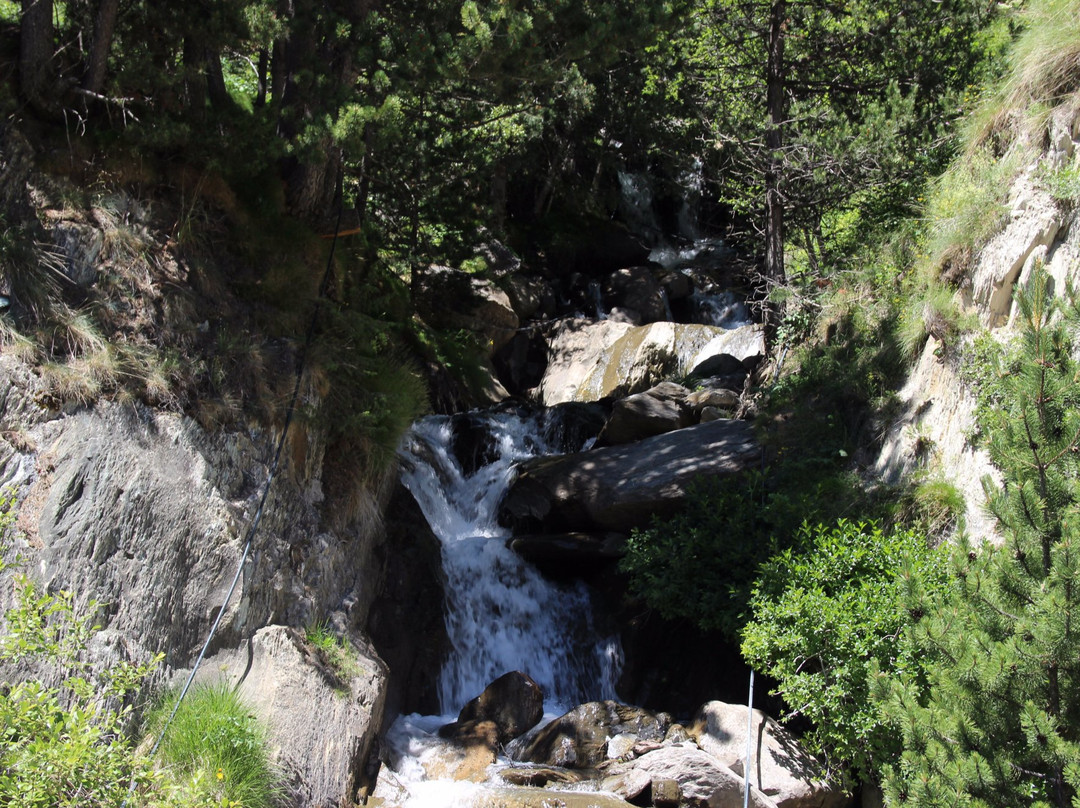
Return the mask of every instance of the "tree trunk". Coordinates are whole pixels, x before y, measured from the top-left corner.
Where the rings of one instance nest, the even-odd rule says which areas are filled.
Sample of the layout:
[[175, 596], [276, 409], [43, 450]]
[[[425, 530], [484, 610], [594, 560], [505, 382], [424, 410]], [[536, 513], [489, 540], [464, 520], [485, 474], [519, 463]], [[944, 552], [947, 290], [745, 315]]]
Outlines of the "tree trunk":
[[[771, 289], [785, 281], [784, 250], [784, 204], [781, 188], [783, 177], [783, 127], [785, 115], [784, 53], [784, 26], [786, 11], [786, 0], [773, 0], [770, 10], [768, 50], [766, 74], [766, 97], [768, 126], [766, 134], [766, 146], [768, 150], [768, 164], [765, 176], [765, 263], [764, 270], [767, 288]], [[775, 320], [775, 312], [768, 306], [769, 317]]]
[[22, 0], [21, 9], [19, 71], [20, 87], [23, 96], [37, 111], [48, 113], [52, 110], [50, 87], [53, 83], [50, 71], [50, 63], [54, 55], [53, 8], [52, 0]]
[[98, 7], [87, 66], [82, 87], [93, 94], [100, 94], [103, 86], [106, 73], [108, 56], [115, 28], [118, 10], [119, 0], [101, 0]]

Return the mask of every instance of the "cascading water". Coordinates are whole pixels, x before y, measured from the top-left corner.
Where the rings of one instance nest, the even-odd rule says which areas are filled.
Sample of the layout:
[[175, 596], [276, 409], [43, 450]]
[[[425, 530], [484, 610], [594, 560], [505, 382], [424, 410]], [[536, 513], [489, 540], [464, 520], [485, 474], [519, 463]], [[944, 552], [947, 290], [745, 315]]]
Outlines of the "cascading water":
[[411, 430], [402, 448], [403, 482], [416, 499], [441, 544], [446, 594], [446, 624], [452, 652], [443, 669], [439, 685], [440, 709], [452, 714], [504, 672], [523, 670], [541, 686], [549, 703], [569, 707], [588, 700], [613, 697], [620, 655], [615, 639], [597, 639], [592, 623], [590, 598], [584, 586], [559, 586], [542, 577], [539, 572], [505, 545], [510, 533], [496, 523], [496, 507], [513, 477], [513, 464], [531, 456], [554, 453], [541, 416], [505, 413], [473, 414], [483, 419], [490, 446], [483, 463], [474, 470], [466, 470], [452, 452], [454, 419], [437, 416], [420, 420]]
[[[410, 808], [448, 808], [471, 804], [483, 786], [448, 780], [441, 762], [448, 745], [437, 736], [438, 728], [454, 718], [462, 706], [503, 673], [517, 669], [530, 675], [543, 689], [547, 714], [552, 717], [582, 702], [615, 697], [614, 685], [622, 661], [618, 639], [601, 637], [594, 629], [590, 599], [584, 586], [560, 586], [547, 580], [506, 546], [509, 532], [496, 523], [497, 505], [514, 476], [513, 464], [533, 456], [554, 453], [565, 433], [552, 410], [526, 416], [509, 412], [468, 414], [469, 439], [461, 442], [455, 428], [463, 419], [439, 416], [422, 419], [411, 428], [399, 451], [403, 466], [402, 481], [413, 494], [441, 545], [445, 582], [447, 632], [453, 649], [442, 670], [439, 686], [441, 716], [401, 716], [384, 737], [398, 795], [395, 804]], [[454, 450], [472, 440], [472, 454]]]

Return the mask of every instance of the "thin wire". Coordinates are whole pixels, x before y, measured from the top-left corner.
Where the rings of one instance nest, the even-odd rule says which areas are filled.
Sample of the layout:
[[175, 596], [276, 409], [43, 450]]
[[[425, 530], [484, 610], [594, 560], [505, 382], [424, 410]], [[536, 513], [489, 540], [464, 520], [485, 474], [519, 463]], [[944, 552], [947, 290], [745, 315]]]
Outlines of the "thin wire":
[[[314, 337], [317, 321], [328, 286], [340, 229], [343, 205], [341, 195], [343, 177], [339, 171], [338, 184], [339, 205], [336, 224], [325, 271], [318, 290], [315, 308], [310, 319], [296, 367], [294, 388], [287, 411], [282, 431], [256, 513], [248, 532], [243, 551], [231, 584], [200, 652], [168, 718], [159, 733], [147, 757], [153, 759], [182, 702], [186, 695], [217, 631], [228, 604], [232, 598], [253, 544], [254, 536], [259, 526], [272, 483], [276, 475], [299, 397], [309, 349]], [[126, 808], [135, 787], [135, 772], [121, 808]]]

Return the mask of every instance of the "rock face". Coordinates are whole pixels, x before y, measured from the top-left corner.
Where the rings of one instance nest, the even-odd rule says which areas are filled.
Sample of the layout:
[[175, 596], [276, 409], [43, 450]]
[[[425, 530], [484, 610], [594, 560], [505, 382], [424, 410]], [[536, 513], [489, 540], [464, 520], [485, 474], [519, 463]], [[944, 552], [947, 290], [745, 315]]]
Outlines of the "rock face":
[[466, 329], [482, 335], [490, 344], [489, 356], [511, 340], [520, 323], [508, 295], [491, 282], [448, 267], [431, 266], [423, 270], [414, 272], [412, 280], [414, 301], [419, 313], [428, 324], [437, 328]]
[[[273, 752], [278, 764], [292, 776], [288, 787], [295, 804], [333, 808], [347, 801], [359, 803], [374, 788], [372, 758], [386, 690], [387, 671], [380, 660], [370, 651], [352, 646], [347, 649], [352, 662], [346, 671], [330, 670], [304, 642], [298, 631], [278, 626], [263, 627], [236, 650], [220, 652], [199, 669], [202, 679], [224, 680], [238, 687], [241, 696], [269, 726], [272, 737]], [[316, 709], [297, 709], [302, 704]]]
[[[19, 417], [22, 429], [17, 445], [0, 454], [0, 476], [20, 490], [19, 526], [26, 538], [23, 552], [46, 587], [75, 591], [80, 609], [92, 598], [106, 604], [97, 617], [109, 636], [122, 636], [126, 656], [141, 661], [162, 650], [166, 677], [191, 664], [206, 637], [234, 575], [266, 475], [272, 435], [257, 433], [207, 433], [187, 416], [107, 403], [61, 416], [34, 405], [35, 378], [9, 373], [0, 417], [6, 424]], [[298, 442], [278, 477], [237, 590], [227, 605], [210, 654], [252, 653], [262, 660], [251, 672], [278, 699], [297, 697], [295, 704], [328, 701], [313, 696], [319, 676], [303, 671], [295, 645], [285, 641], [280, 624], [299, 625], [327, 618], [365, 648], [353, 628], [364, 624], [376, 588], [369, 579], [372, 550], [381, 538], [380, 499], [360, 504], [370, 514], [333, 533], [323, 529], [320, 520], [322, 449], [315, 439]], [[300, 790], [321, 801], [297, 804], [336, 805], [348, 796], [341, 790], [360, 781], [372, 738], [381, 724], [386, 678], [376, 657], [364, 650], [366, 680], [355, 684], [357, 702], [325, 719], [313, 717], [309, 728], [278, 722], [273, 739]], [[9, 606], [10, 587], [0, 588], [0, 609]], [[321, 750], [342, 744], [330, 761]], [[275, 701], [265, 719], [286, 707]], [[220, 672], [220, 664], [207, 662], [206, 673]], [[259, 630], [277, 624], [272, 634], [256, 635]], [[321, 734], [342, 731], [338, 741]]]
[[[848, 796], [825, 783], [821, 764], [808, 753], [789, 732], [759, 710], [754, 710], [751, 719], [751, 745], [750, 768], [752, 785], [770, 798], [780, 808], [821, 808], [844, 805]], [[700, 748], [741, 777], [744, 773], [747, 744], [747, 711], [745, 706], [713, 701], [702, 706], [688, 730]]]
[[719, 420], [689, 427], [626, 445], [531, 461], [521, 464], [519, 475], [500, 506], [500, 521], [523, 532], [608, 531], [628, 532], [634, 526], [646, 524], [653, 514], [670, 511], [685, 495], [687, 486], [697, 478], [735, 474], [759, 460], [760, 450], [753, 437], [750, 425], [743, 421]]
[[[930, 337], [899, 396], [904, 408], [890, 426], [873, 469], [887, 481], [893, 482], [921, 468], [932, 468], [962, 491], [967, 503], [966, 526], [972, 537], [992, 537], [996, 532], [996, 522], [985, 514], [981, 477], [997, 475], [984, 451], [973, 448], [966, 438], [974, 425], [974, 398], [960, 371], [968, 360], [964, 344], [944, 345]], [[1034, 165], [1016, 180], [1010, 192], [1010, 215], [1005, 227], [978, 255], [970, 280], [957, 295], [959, 302], [979, 318], [997, 339], [1007, 339], [1016, 314], [1015, 290], [1026, 283], [1036, 262], [1042, 262], [1059, 291], [1080, 281], [1080, 227], [1076, 227], [1076, 212], [1065, 213], [1036, 181]], [[1052, 115], [1050, 149], [1043, 159], [1058, 167], [1073, 158], [1080, 138], [1080, 115], [1065, 109]]]

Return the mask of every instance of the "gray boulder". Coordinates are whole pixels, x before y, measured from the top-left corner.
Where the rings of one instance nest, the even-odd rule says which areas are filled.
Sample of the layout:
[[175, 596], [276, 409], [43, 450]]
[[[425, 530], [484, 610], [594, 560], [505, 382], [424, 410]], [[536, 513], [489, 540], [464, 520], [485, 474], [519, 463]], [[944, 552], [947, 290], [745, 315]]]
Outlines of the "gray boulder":
[[652, 515], [671, 512], [684, 499], [688, 486], [697, 479], [733, 475], [760, 461], [760, 449], [747, 422], [719, 420], [691, 426], [631, 444], [527, 461], [519, 467], [518, 476], [500, 504], [499, 522], [515, 528], [515, 532], [609, 531], [628, 533], [633, 527], [647, 524]]
[[[681, 799], [679, 804], [699, 808], [742, 808], [744, 799], [744, 784], [742, 776], [734, 772], [700, 749], [681, 746], [665, 746], [624, 764], [619, 764], [608, 771], [610, 778], [622, 778], [636, 784], [642, 781], [641, 775], [647, 775], [653, 784], [668, 781], [676, 781]], [[778, 808], [772, 800], [751, 784], [749, 804], [755, 808]], [[632, 780], [630, 772], [635, 773]]]
[[642, 323], [650, 323], [670, 319], [662, 285], [656, 280], [649, 268], [644, 266], [621, 269], [609, 275], [604, 284], [604, 299], [609, 307], [620, 307], [638, 312]]
[[[752, 715], [751, 738], [751, 778], [753, 785], [767, 795], [781, 808], [833, 808], [847, 804], [851, 800], [848, 794], [826, 782], [824, 769], [820, 762], [806, 751], [794, 736], [761, 711], [755, 709]], [[702, 706], [689, 729], [701, 749], [741, 776], [744, 770], [747, 741], [747, 711], [745, 706], [713, 701]]]
[[665, 433], [688, 426], [695, 422], [693, 410], [688, 404], [689, 390], [673, 382], [664, 382], [646, 391], [616, 401], [609, 419], [598, 439], [599, 445], [618, 445]]

